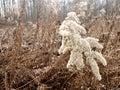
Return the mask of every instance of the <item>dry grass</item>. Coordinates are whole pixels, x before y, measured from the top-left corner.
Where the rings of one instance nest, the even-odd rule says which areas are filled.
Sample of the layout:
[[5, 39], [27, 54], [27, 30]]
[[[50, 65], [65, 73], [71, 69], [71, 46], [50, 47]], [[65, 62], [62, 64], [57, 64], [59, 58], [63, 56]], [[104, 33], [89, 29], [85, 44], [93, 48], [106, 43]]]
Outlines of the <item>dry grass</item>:
[[69, 52], [68, 52], [64, 55], [59, 55], [57, 51], [60, 46], [61, 41], [61, 37], [57, 34], [57, 32], [59, 25], [51, 24], [47, 23], [42, 25], [40, 23], [39, 27], [37, 24], [28, 23], [27, 25], [23, 23], [16, 27], [11, 27], [1, 28], [1, 43], [0, 64], [0, 90], [10, 89], [23, 90], [57, 90], [65, 90], [63, 89], [70, 90], [116, 90], [120, 88], [120, 41], [119, 30], [120, 26], [119, 25], [119, 21], [115, 20], [102, 20], [98, 19], [93, 22], [94, 23], [88, 24], [87, 23], [87, 27], [89, 31], [88, 36], [93, 36], [99, 38], [101, 43], [105, 46], [105, 48], [103, 52], [108, 64], [105, 68], [100, 64], [99, 63], [101, 73], [103, 78], [100, 82], [96, 80], [93, 74], [92, 74], [89, 66], [85, 67], [82, 71], [70, 72], [67, 70], [66, 65], [69, 58]]
[[105, 68], [100, 64], [99, 63], [100, 69], [100, 71], [103, 79], [101, 81], [97, 81], [91, 71], [90, 66], [86, 66], [82, 71], [70, 72], [66, 67], [67, 62], [69, 58], [70, 52], [65, 53], [64, 55], [60, 55], [58, 54], [58, 50], [61, 44], [61, 38], [58, 33], [59, 21], [56, 23], [52, 23], [52, 24], [45, 21], [44, 22], [39, 20], [39, 18], [35, 25], [31, 22], [27, 23], [22, 22], [24, 13], [23, 10], [25, 6], [25, 1], [22, 6], [21, 13], [18, 24], [17, 26], [8, 26], [0, 25], [0, 90], [54, 90], [119, 90], [120, 88], [120, 24], [119, 26], [120, 21], [112, 18], [110, 18], [106, 20], [96, 19], [92, 22], [90, 23], [86, 23], [86, 27], [88, 30], [88, 36], [91, 36], [99, 38], [101, 43], [104, 45], [103, 54], [107, 60], [108, 64]]

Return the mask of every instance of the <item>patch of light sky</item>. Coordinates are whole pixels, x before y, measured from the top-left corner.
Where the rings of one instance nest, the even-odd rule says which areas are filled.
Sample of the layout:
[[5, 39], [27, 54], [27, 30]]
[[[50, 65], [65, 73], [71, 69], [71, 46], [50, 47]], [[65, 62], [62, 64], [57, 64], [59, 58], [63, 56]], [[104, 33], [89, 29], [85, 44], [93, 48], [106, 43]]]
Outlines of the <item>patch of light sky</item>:
[[[106, 0], [100, 0], [99, 3], [101, 4], [105, 4], [106, 2]], [[67, 1], [71, 2], [74, 0], [59, 0], [60, 2], [64, 1], [69, 2]]]
[[62, 1], [64, 1], [69, 2], [67, 1], [71, 2], [74, 0], [59, 0], [61, 2]]

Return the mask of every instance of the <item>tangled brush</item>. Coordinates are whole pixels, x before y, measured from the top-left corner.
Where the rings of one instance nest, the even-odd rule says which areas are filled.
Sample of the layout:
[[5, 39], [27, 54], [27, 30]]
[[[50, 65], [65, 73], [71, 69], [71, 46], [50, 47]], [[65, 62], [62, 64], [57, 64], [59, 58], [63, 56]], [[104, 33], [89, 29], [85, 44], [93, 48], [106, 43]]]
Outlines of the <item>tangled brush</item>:
[[58, 54], [63, 54], [67, 52], [68, 51], [72, 52], [71, 53], [69, 60], [67, 64], [67, 68], [71, 71], [74, 71], [75, 69], [80, 70], [85, 66], [84, 60], [83, 58], [85, 55], [86, 59], [86, 63], [90, 65], [91, 68], [93, 73], [98, 80], [101, 80], [102, 78], [100, 74], [98, 65], [96, 61], [96, 59], [100, 62], [105, 66], [107, 65], [107, 63], [105, 59], [101, 53], [101, 51], [103, 48], [103, 46], [99, 43], [99, 39], [98, 39], [91, 37], [82, 38], [82, 35], [85, 34], [86, 34], [86, 29], [82, 26], [81, 26], [78, 18], [75, 12], [71, 12], [69, 13], [68, 13], [66, 18], [61, 25], [59, 29], [59, 33], [62, 37], [62, 43], [61, 47], [60, 47], [58, 52], [60, 53]]

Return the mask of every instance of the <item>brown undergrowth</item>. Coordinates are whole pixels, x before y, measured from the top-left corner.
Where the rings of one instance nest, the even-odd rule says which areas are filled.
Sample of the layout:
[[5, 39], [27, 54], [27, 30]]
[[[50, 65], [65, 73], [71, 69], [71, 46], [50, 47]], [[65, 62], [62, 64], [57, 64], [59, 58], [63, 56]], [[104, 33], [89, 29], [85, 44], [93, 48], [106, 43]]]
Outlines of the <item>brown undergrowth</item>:
[[109, 64], [105, 67], [104, 67], [100, 64], [99, 63], [100, 68], [100, 72], [102, 76], [102, 80], [101, 81], [97, 81], [94, 76], [91, 72], [91, 70], [89, 66], [87, 66], [81, 71], [70, 72], [66, 67], [67, 62], [69, 58], [70, 53], [68, 51], [67, 53], [63, 55], [59, 55], [57, 50], [60, 46], [61, 42], [61, 38], [58, 33], [58, 29], [59, 25], [46, 23], [47, 24], [40, 24], [41, 22], [34, 24], [30, 22], [26, 24], [22, 23], [21, 23], [16, 27], [1, 28], [0, 37], [1, 35], [1, 45], [0, 50], [1, 48], [0, 57], [0, 90], [8, 90], [12, 89], [19, 90], [116, 90], [120, 88], [120, 33], [119, 28], [120, 28], [118, 20], [108, 19], [110, 20], [102, 20], [98, 19], [93, 22], [89, 24], [85, 24], [88, 30], [88, 36], [91, 36], [99, 38], [101, 43], [105, 46], [104, 47], [103, 53], [108, 63]]

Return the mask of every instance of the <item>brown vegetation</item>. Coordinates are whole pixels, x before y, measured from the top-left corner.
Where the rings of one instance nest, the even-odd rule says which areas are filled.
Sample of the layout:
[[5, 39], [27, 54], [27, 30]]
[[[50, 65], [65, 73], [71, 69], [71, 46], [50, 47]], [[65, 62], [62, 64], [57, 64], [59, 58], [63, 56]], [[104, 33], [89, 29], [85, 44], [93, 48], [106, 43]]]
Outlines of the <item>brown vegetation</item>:
[[66, 65], [69, 58], [69, 52], [68, 52], [64, 55], [59, 55], [58, 53], [58, 49], [60, 46], [61, 42], [61, 38], [58, 34], [57, 32], [59, 25], [49, 24], [47, 23], [43, 25], [32, 24], [28, 23], [27, 25], [22, 23], [18, 26], [17, 27], [13, 27], [1, 28], [1, 43], [0, 64], [0, 90], [8, 89], [13, 88], [17, 90], [65, 90], [63, 89], [70, 90], [89, 90], [87, 89], [94, 90], [110, 90], [110, 89], [114, 90], [120, 88], [120, 43], [119, 30], [120, 26], [119, 25], [119, 21], [115, 20], [104, 20], [97, 19], [99, 20], [96, 20], [92, 23], [87, 25], [88, 30], [88, 36], [91, 36], [99, 38], [101, 43], [105, 46], [103, 53], [108, 63], [107, 67], [102, 67], [101, 63], [99, 65], [101, 69], [100, 70], [101, 74], [103, 78], [100, 82], [96, 80], [89, 67], [89, 66], [85, 67], [82, 71], [71, 72], [67, 70]]
[[[99, 65], [100, 69], [100, 72], [102, 76], [102, 80], [98, 81], [94, 76], [91, 71], [90, 66], [86, 66], [83, 70], [80, 71], [70, 72], [66, 67], [67, 62], [69, 58], [70, 52], [65, 53], [64, 55], [60, 55], [58, 54], [58, 50], [61, 44], [61, 38], [58, 33], [58, 29], [60, 24], [60, 21], [55, 22], [51, 24], [51, 23], [37, 19], [38, 20], [35, 25], [31, 22], [25, 23], [22, 21], [24, 12], [21, 9], [21, 16], [20, 14], [18, 25], [7, 26], [5, 25], [0, 25], [0, 90], [119, 90], [120, 88], [120, 24], [119, 26], [120, 21], [114, 18], [102, 19], [97, 18], [91, 22], [89, 23], [85, 23], [85, 26], [88, 31], [88, 36], [91, 36], [96, 37], [100, 39], [100, 44], [101, 42], [104, 46], [103, 52], [102, 52], [108, 63], [107, 67], [103, 67], [100, 63]], [[22, 8], [23, 10], [24, 8], [24, 4]]]

